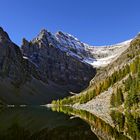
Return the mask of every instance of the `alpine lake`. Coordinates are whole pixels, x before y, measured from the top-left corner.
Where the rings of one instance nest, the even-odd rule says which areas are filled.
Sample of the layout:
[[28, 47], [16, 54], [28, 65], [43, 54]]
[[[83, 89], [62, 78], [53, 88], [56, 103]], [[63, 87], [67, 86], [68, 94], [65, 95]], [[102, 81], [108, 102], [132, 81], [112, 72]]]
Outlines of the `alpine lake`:
[[32, 106], [28, 107], [8, 107], [0, 109], [0, 140], [140, 140], [140, 116], [133, 116], [129, 113], [125, 115], [121, 113], [113, 111], [110, 115], [114, 124], [112, 125], [108, 123], [94, 115], [86, 111], [82, 110], [77, 110], [70, 107], [54, 107], [50, 108], [43, 106]]

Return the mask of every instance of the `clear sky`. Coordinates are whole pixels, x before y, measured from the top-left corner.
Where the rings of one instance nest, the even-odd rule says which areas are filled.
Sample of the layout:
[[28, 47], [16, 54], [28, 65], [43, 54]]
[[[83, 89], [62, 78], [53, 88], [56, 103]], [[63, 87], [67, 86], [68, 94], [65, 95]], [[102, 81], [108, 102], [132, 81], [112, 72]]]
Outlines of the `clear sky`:
[[112, 44], [120, 42], [131, 38], [135, 36], [140, 30], [140, 0], [0, 0], [0, 24], [9, 34], [12, 40], [20, 46], [23, 36], [30, 40], [36, 36], [43, 27], [54, 33], [60, 30], [71, 34], [75, 36], [82, 41], [89, 44], [94, 45], [101, 45]]

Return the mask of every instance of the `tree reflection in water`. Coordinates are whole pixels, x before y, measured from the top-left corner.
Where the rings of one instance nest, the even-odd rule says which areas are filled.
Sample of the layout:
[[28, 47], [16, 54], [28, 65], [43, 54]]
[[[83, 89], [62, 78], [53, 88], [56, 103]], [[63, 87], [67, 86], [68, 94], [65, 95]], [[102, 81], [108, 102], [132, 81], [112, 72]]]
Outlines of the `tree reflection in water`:
[[85, 122], [78, 118], [70, 119], [70, 116], [67, 115], [62, 113], [54, 112], [50, 110], [45, 107], [27, 107], [25, 108], [7, 108], [4, 110], [0, 112], [0, 140], [98, 140], [96, 136], [91, 130], [88, 124], [85, 123]]
[[111, 114], [110, 114], [114, 123], [114, 125], [112, 126], [101, 119], [90, 113], [86, 111], [82, 110], [78, 110], [68, 107], [53, 107], [52, 110], [65, 113], [66, 114], [73, 115], [79, 117], [85, 121], [91, 126], [91, 130], [97, 135], [99, 139], [106, 140], [113, 140], [111, 139], [118, 140], [140, 140], [140, 119], [139, 117], [135, 118], [132, 115], [128, 114], [124, 115], [118, 112], [113, 111]]

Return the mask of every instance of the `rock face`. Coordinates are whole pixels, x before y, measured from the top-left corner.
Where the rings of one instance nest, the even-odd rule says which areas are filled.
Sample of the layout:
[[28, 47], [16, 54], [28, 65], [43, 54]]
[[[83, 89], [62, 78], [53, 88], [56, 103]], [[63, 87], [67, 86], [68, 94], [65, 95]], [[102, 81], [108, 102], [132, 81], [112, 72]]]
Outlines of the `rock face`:
[[[97, 67], [104, 67], [112, 63], [113, 64], [118, 57], [121, 57], [121, 54], [129, 47], [131, 40], [118, 44], [112, 46], [100, 47], [94, 47], [83, 43], [76, 38], [69, 34], [60, 31], [55, 34], [50, 33], [46, 30], [42, 30], [37, 37], [31, 41], [27, 41], [24, 37], [21, 49], [15, 44], [11, 41], [7, 33], [0, 27], [0, 101], [4, 102], [8, 104], [45, 104], [55, 99], [59, 99], [70, 95], [70, 92], [79, 92], [86, 88], [91, 80], [95, 76]], [[101, 74], [101, 78], [103, 77]]]
[[[74, 92], [78, 92], [86, 87], [91, 79], [93, 78], [96, 72], [94, 68], [88, 64], [85, 63], [79, 60], [79, 55], [74, 55], [75, 54], [77, 49], [76, 46], [81, 51], [77, 51], [83, 55], [87, 55], [83, 48], [85, 46], [79, 41], [76, 42], [74, 38], [70, 36], [66, 35], [61, 32], [57, 32], [56, 36], [51, 34], [51, 33], [46, 30], [42, 30], [38, 36], [30, 42], [26, 41], [28, 40], [23, 39], [22, 51], [24, 56], [28, 58], [32, 62], [36, 65], [41, 72], [42, 76], [42, 78], [44, 81], [48, 79], [53, 82], [60, 85], [68, 85], [69, 89]], [[73, 52], [73, 54], [69, 54]]]
[[4, 78], [9, 78], [14, 86], [18, 87], [22, 84], [31, 79], [32, 76], [36, 77], [34, 78], [39, 78], [39, 73], [33, 64], [32, 64], [27, 60], [22, 57], [22, 54], [19, 47], [11, 41], [7, 33], [1, 28], [0, 29], [0, 76]]
[[65, 51], [61, 48], [64, 48], [64, 45], [59, 42], [52, 34], [44, 30], [34, 39], [30, 42], [23, 38], [23, 44], [21, 49], [15, 44], [11, 41], [7, 33], [0, 27], [0, 101], [9, 104], [45, 104], [50, 102], [54, 99], [62, 98], [70, 95], [70, 91], [76, 92], [80, 91], [86, 87], [95, 74], [95, 69], [90, 65], [80, 61], [78, 57], [71, 56]]

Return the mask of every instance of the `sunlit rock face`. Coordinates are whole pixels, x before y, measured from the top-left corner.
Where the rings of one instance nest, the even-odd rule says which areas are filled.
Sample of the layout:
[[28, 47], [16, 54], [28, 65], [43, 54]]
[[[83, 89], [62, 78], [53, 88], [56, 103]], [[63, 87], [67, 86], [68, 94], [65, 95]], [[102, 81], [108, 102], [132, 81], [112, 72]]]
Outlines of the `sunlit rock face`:
[[[24, 57], [30, 58], [28, 59], [35, 64], [41, 72], [44, 79], [48, 79], [60, 85], [67, 85], [71, 87], [72, 91], [79, 91], [87, 86], [89, 82], [94, 76], [96, 72], [94, 68], [90, 65], [81, 61], [79, 55], [77, 54], [76, 56], [76, 47], [78, 43], [79, 45], [79, 50], [81, 50], [82, 51], [84, 46], [78, 41], [77, 42], [73, 38], [67, 35], [67, 36], [61, 32], [59, 32], [55, 35], [52, 34], [46, 30], [42, 30], [38, 36], [36, 38], [29, 42], [28, 41], [24, 39], [23, 41], [22, 50]], [[75, 45], [76, 44], [74, 49], [74, 43], [75, 42], [76, 42]], [[65, 39], [65, 44], [64, 42]]]
[[[55, 34], [53, 34], [46, 30], [42, 30], [37, 37], [30, 41], [28, 41], [24, 38], [21, 48], [19, 47], [11, 41], [7, 33], [0, 27], [0, 79], [1, 79], [0, 83], [1, 99], [5, 101], [5, 102], [22, 104], [27, 103], [39, 103], [37, 104], [50, 102], [54, 99], [62, 98], [68, 96], [70, 92], [79, 92], [86, 88], [91, 80], [96, 74], [96, 68], [105, 66], [113, 62], [129, 45], [130, 41], [125, 42], [111, 47], [102, 47], [100, 48], [88, 45], [83, 43], [73, 36], [69, 34], [60, 31]], [[121, 53], [116, 53], [118, 49]], [[105, 60], [105, 65], [101, 62]], [[109, 57], [111, 59], [105, 59]]]
[[43, 81], [49, 80], [52, 81], [57, 84], [62, 85], [68, 85], [69, 89], [72, 91], [76, 91], [76, 92], [80, 91], [86, 87], [89, 83], [89, 81], [93, 78], [96, 73], [96, 68], [106, 67], [108, 65], [112, 63], [129, 47], [131, 40], [126, 41], [118, 44], [99, 47], [95, 46], [91, 46], [82, 42], [73, 36], [67, 33], [62, 32], [60, 31], [55, 34], [53, 34], [47, 30], [43, 29], [36, 38], [35, 38], [31, 41], [30, 42], [25, 39], [23, 39], [22, 48], [21, 48], [24, 58], [28, 58], [31, 62], [35, 64], [37, 68], [41, 71]]
[[50, 102], [54, 99], [59, 99], [70, 95], [69, 91], [78, 92], [85, 88], [96, 73], [94, 68], [88, 64], [81, 62], [78, 58], [71, 55], [66, 51], [63, 50], [64, 47], [61, 45], [56, 37], [46, 30], [42, 30], [40, 34], [36, 38], [29, 42], [25, 39], [23, 39], [23, 44], [21, 48], [19, 47], [11, 41], [7, 33], [0, 27], [0, 92], [1, 90], [0, 101], [9, 104], [44, 104]]

